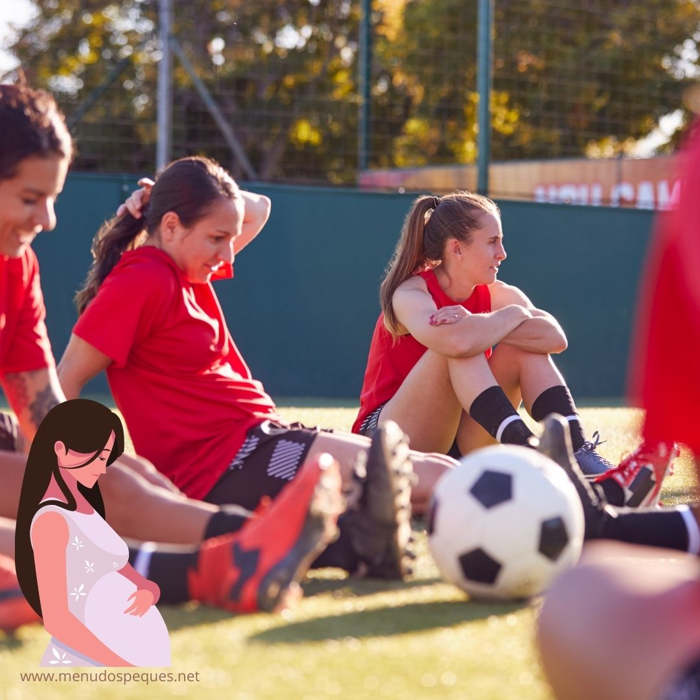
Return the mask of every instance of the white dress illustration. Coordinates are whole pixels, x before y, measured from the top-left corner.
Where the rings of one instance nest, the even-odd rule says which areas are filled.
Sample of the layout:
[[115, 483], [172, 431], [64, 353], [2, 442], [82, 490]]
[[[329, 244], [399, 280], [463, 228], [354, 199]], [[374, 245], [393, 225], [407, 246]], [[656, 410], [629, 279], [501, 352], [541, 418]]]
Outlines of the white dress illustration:
[[[66, 565], [68, 608], [87, 628], [115, 653], [136, 666], [170, 666], [170, 644], [167, 628], [157, 608], [152, 605], [142, 617], [123, 613], [132, 603], [127, 599], [136, 589], [135, 584], [118, 572], [128, 561], [128, 546], [97, 512], [87, 514], [47, 504], [38, 511], [32, 522], [41, 514], [48, 511], [57, 512], [63, 517], [69, 527], [69, 539], [66, 551]], [[61, 640], [52, 637], [39, 665], [57, 668], [103, 665], [66, 646]]]

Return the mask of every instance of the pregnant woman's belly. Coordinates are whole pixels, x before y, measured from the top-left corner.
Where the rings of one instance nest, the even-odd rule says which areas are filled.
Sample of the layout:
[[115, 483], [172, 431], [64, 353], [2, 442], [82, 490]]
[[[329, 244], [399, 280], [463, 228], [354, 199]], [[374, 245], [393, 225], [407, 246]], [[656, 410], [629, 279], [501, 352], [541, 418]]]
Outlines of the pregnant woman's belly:
[[129, 662], [138, 666], [170, 666], [170, 646], [167, 628], [157, 608], [152, 605], [142, 617], [123, 613], [134, 602], [127, 600], [137, 588], [134, 584], [118, 572], [109, 572], [100, 578], [91, 589], [85, 604], [85, 625], [105, 644], [113, 651]]

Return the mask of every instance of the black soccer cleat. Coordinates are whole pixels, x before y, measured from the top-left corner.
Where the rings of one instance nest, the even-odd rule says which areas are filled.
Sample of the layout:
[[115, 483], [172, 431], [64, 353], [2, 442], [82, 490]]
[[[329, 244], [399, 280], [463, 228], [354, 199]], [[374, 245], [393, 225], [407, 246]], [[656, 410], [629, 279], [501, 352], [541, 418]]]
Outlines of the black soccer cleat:
[[359, 465], [355, 475], [361, 485], [361, 492], [357, 503], [349, 507], [343, 517], [343, 526], [360, 561], [360, 565], [356, 573], [369, 577], [392, 579], [402, 579], [411, 574], [410, 562], [414, 557], [411, 549], [412, 535], [410, 520], [410, 493], [414, 474], [409, 452], [408, 440], [395, 422], [387, 421], [378, 428], [372, 439], [365, 465]]
[[608, 505], [603, 492], [585, 477], [573, 453], [568, 424], [564, 418], [557, 414], [551, 414], [543, 421], [544, 430], [539, 440], [538, 451], [557, 463], [565, 471], [576, 490], [582, 503], [585, 523], [584, 539], [602, 538], [605, 524], [609, 519], [617, 517], [612, 506]]

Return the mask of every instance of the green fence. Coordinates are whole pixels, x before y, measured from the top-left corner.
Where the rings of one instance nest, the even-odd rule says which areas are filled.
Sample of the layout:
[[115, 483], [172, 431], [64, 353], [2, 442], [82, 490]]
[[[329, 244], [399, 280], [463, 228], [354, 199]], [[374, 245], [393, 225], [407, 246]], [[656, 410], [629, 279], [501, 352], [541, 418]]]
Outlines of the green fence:
[[[237, 258], [235, 279], [215, 284], [232, 333], [253, 372], [273, 395], [354, 398], [359, 394], [371, 332], [378, 312], [378, 286], [412, 196], [403, 194], [369, 194], [355, 191], [267, 185], [253, 188], [273, 198], [273, 213], [261, 236]], [[569, 349], [557, 359], [578, 398], [623, 396], [630, 334], [640, 273], [652, 221], [651, 212], [501, 201], [507, 258], [501, 269], [501, 278], [522, 287], [535, 304], [556, 314], [569, 336]], [[50, 336], [58, 359], [64, 349], [76, 316], [71, 298], [89, 266], [89, 243], [100, 222], [111, 213], [135, 183], [133, 178], [72, 174], [59, 201], [57, 230], [39, 237], [35, 246], [40, 260]], [[89, 389], [102, 392], [107, 386], [100, 378]]]

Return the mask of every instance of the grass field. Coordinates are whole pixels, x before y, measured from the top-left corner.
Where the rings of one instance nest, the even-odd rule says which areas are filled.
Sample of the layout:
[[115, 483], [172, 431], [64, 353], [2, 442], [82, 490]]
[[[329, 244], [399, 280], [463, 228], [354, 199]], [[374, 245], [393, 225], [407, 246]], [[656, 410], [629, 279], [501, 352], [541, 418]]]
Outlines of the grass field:
[[[304, 585], [305, 597], [297, 608], [280, 616], [256, 615], [233, 617], [220, 611], [193, 605], [162, 609], [171, 637], [173, 665], [170, 672], [192, 674], [190, 682], [103, 682], [89, 683], [21, 681], [20, 672], [35, 672], [49, 636], [39, 625], [21, 629], [15, 637], [0, 637], [0, 696], [9, 700], [43, 698], [233, 698], [237, 700], [343, 698], [427, 698], [485, 700], [535, 700], [552, 697], [540, 673], [532, 638], [539, 601], [528, 604], [487, 604], [471, 602], [460, 591], [441, 581], [427, 551], [422, 525], [418, 522], [419, 556], [414, 577], [401, 584], [350, 580], [330, 569], [312, 573]], [[586, 408], [581, 411], [588, 433], [598, 429], [606, 440], [599, 450], [614, 463], [637, 444], [638, 412], [621, 408]], [[355, 407], [284, 406], [282, 415], [308, 423], [346, 429], [354, 419]], [[666, 505], [698, 499], [689, 455], [683, 454], [675, 474], [668, 479], [662, 496]]]

